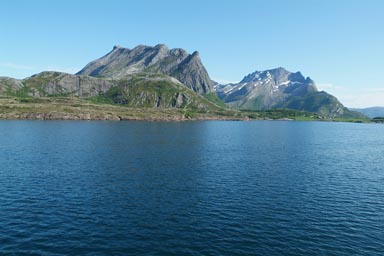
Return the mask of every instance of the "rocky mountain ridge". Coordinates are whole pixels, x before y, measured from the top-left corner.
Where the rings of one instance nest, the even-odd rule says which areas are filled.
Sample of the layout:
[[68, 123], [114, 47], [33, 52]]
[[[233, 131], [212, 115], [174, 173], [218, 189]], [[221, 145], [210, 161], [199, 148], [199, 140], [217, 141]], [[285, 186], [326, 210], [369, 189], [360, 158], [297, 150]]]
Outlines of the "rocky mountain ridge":
[[137, 46], [132, 49], [115, 46], [111, 52], [100, 58], [91, 62], [76, 74], [79, 75], [86, 75], [96, 77], [118, 79], [122, 79], [138, 73], [161, 73], [175, 78], [192, 90], [200, 94], [213, 92], [213, 83], [209, 77], [208, 73], [203, 65], [198, 52], [196, 51], [191, 54], [180, 48], [170, 49], [163, 44], [159, 44], [154, 47], [142, 45]]
[[140, 45], [132, 49], [115, 46], [112, 51], [100, 58], [91, 62], [75, 75], [60, 72], [46, 71], [21, 80], [4, 77], [0, 78], [0, 94], [24, 97], [75, 97], [87, 99], [97, 99], [98, 101], [135, 107], [176, 108], [188, 108], [204, 110], [223, 108], [216, 103], [209, 100], [213, 94], [213, 84], [197, 52], [190, 54], [182, 49], [170, 49], [162, 43], [153, 47]]

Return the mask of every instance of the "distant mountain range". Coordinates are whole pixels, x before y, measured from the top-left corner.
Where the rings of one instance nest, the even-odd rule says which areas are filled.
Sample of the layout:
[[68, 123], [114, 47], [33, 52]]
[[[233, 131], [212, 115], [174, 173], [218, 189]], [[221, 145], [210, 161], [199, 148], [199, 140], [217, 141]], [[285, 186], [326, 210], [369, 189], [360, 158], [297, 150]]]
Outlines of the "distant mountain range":
[[0, 77], [0, 94], [9, 96], [36, 97], [75, 97], [91, 99], [101, 102], [124, 105], [132, 107], [171, 108], [189, 108], [201, 111], [223, 108], [224, 104], [218, 99], [216, 95], [231, 108], [253, 110], [263, 110], [283, 108], [313, 112], [326, 117], [364, 117], [361, 113], [354, 112], [347, 109], [333, 96], [325, 92], [319, 92], [313, 80], [304, 77], [300, 72], [292, 73], [282, 68], [263, 71], [257, 71], [246, 76], [239, 83], [222, 85], [218, 84], [211, 80], [197, 52], [191, 54], [180, 48], [170, 49], [162, 43], [153, 47], [140, 45], [132, 49], [115, 46], [111, 52], [100, 58], [91, 62], [75, 75], [58, 72], [43, 72], [21, 80], [5, 77]]
[[384, 107], [372, 107], [368, 108], [352, 108], [351, 110], [362, 113], [370, 118], [380, 117], [384, 117]]

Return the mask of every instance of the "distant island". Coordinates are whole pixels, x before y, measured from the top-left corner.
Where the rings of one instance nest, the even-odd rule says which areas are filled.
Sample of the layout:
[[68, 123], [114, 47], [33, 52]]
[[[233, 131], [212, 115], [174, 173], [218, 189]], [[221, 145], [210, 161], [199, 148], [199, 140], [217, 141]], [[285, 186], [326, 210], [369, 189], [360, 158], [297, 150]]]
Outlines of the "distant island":
[[21, 80], [7, 77], [0, 77], [0, 119], [83, 120], [142, 120], [165, 121], [202, 120], [239, 120], [262, 119], [350, 121], [365, 122], [370, 119], [363, 114], [346, 108], [337, 98], [323, 91], [318, 91], [314, 81], [308, 77], [304, 77], [300, 72], [292, 73], [281, 67], [272, 70], [256, 71], [244, 77], [238, 84], [222, 84], [212, 81], [197, 52], [191, 54], [180, 48], [170, 49], [162, 43], [153, 47], [140, 45], [132, 49], [116, 46], [106, 55], [91, 62], [76, 74], [70, 74], [52, 71], [43, 72]]

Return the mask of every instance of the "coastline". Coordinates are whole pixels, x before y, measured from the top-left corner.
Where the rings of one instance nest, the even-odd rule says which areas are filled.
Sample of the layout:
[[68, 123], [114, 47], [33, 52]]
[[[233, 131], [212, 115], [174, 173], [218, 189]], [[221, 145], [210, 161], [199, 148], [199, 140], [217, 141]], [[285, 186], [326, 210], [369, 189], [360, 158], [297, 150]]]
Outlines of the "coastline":
[[255, 112], [224, 109], [203, 112], [180, 108], [135, 108], [118, 105], [95, 103], [85, 100], [77, 98], [61, 98], [57, 97], [39, 98], [28, 98], [4, 97], [0, 99], [0, 120], [81, 120], [88, 121], [92, 120], [107, 121], [141, 121], [164, 122], [205, 121], [211, 120], [234, 121], [267, 120], [290, 121], [314, 121], [347, 122], [368, 123], [373, 121], [369, 119], [348, 119], [342, 118], [328, 119], [312, 113], [307, 113], [289, 110], [279, 110]]
[[225, 110], [219, 111], [195, 112], [187, 109], [175, 108], [136, 108], [107, 104], [93, 103], [89, 101], [76, 98], [0, 98], [0, 120], [97, 120], [120, 121], [181, 121], [204, 120], [230, 120], [236, 121], [249, 120], [249, 117], [238, 111], [229, 111]]
[[82, 113], [74, 114], [54, 112], [48, 113], [13, 113], [10, 115], [0, 113], [0, 120], [39, 120], [43, 121], [58, 120], [64, 120], [83, 121], [138, 121], [161, 122], [173, 122], [196, 121], [208, 121], [212, 120], [223, 121], [238, 121], [261, 120], [273, 120], [271, 119], [250, 119], [246, 117], [240, 118], [227, 117], [207, 116], [200, 116], [192, 118], [187, 118], [180, 115], [161, 117], [145, 117], [147, 116], [137, 117], [128, 115], [124, 116], [112, 115], [108, 114], [104, 115], [94, 115], [90, 113]]

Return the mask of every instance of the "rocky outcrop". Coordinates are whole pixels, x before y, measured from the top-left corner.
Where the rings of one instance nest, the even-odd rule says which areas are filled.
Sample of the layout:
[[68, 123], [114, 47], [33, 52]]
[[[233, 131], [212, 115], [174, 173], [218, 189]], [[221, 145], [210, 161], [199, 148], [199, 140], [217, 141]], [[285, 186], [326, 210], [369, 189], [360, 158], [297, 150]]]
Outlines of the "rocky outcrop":
[[1, 93], [5, 93], [8, 91], [16, 91], [23, 87], [23, 85], [21, 81], [20, 80], [8, 77], [0, 77], [0, 91]]
[[120, 121], [121, 119], [119, 116], [111, 114], [104, 114], [82, 113], [76, 113], [60, 112], [44, 113], [34, 112], [29, 113], [14, 113], [11, 115], [7, 113], [0, 113], [0, 119], [11, 119], [34, 120], [99, 120]]
[[208, 93], [213, 91], [213, 83], [209, 77], [208, 73], [203, 65], [198, 53], [188, 54], [184, 49], [170, 49], [162, 43], [153, 47], [140, 45], [132, 49], [124, 48], [116, 45], [111, 52], [104, 56], [90, 63], [77, 73], [79, 75], [86, 75], [90, 76], [117, 79], [122, 79], [138, 73], [159, 73], [171, 76], [177, 79], [187, 87], [199, 93]]
[[23, 84], [27, 90], [29, 96], [47, 96], [51, 95], [74, 96], [84, 98], [96, 96], [107, 91], [114, 85], [113, 81], [86, 76], [78, 76], [65, 73], [57, 72], [43, 72], [22, 80]]
[[171, 71], [170, 75], [176, 78], [184, 83], [188, 87], [196, 92], [201, 93], [208, 93], [212, 91], [214, 85], [209, 76], [208, 73], [203, 65], [198, 52], [194, 52], [194, 53], [183, 60], [177, 67], [177, 68]]

